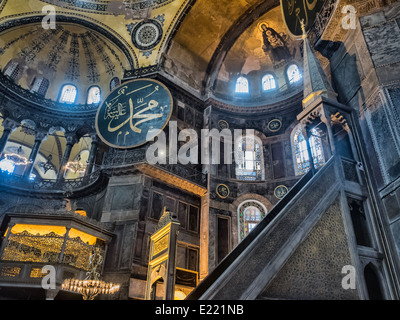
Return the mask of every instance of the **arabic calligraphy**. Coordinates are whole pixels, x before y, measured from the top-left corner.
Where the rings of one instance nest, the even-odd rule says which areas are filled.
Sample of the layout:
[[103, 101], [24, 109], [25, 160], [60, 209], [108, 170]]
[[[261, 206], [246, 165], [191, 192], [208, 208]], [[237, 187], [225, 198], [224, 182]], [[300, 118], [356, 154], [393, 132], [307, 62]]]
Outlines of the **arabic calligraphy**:
[[298, 36], [302, 34], [300, 22], [302, 20], [304, 20], [304, 24], [308, 30], [312, 25], [317, 15], [321, 10], [324, 4], [324, 0], [281, 0], [281, 3], [287, 27], [292, 34]]
[[130, 147], [137, 146], [146, 142], [147, 135], [150, 130], [158, 129], [160, 131], [164, 128], [170, 117], [172, 110], [172, 98], [168, 89], [158, 81], [150, 79], [139, 79], [123, 84], [119, 89], [112, 92], [99, 109], [96, 120], [96, 127], [101, 138], [108, 144], [114, 147]]

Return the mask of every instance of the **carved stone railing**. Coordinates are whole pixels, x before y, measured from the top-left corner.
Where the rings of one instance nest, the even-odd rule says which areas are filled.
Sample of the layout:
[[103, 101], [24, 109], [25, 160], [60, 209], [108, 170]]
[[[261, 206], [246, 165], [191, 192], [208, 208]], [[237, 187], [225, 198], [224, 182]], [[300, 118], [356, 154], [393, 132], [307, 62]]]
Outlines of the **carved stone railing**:
[[51, 179], [45, 179], [35, 178], [34, 180], [30, 180], [20, 175], [10, 174], [6, 172], [0, 171], [0, 185], [16, 188], [27, 190], [48, 191], [53, 191], [57, 192], [64, 191], [71, 191], [84, 188], [89, 186], [93, 184], [98, 181], [101, 175], [101, 171], [99, 170], [89, 175], [80, 178], [74, 179], [59, 180]]
[[[120, 150], [112, 149], [105, 157], [103, 163], [103, 168], [110, 168], [123, 167], [130, 166], [138, 164], [144, 164], [148, 163], [146, 159], [146, 149], [142, 148], [143, 149], [127, 150]], [[198, 165], [184, 165], [177, 163], [179, 164], [155, 164], [152, 166], [163, 170], [187, 180], [195, 183], [201, 186], [206, 186], [206, 175], [196, 168]], [[168, 159], [168, 155], [166, 158]]]

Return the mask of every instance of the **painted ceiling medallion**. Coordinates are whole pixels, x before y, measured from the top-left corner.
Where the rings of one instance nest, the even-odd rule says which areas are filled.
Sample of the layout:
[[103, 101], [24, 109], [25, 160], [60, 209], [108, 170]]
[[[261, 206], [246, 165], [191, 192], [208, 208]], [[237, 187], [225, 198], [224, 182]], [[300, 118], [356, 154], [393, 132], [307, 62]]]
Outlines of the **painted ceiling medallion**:
[[171, 116], [173, 107], [173, 102], [171, 94], [168, 88], [160, 82], [152, 79], [147, 79], [143, 78], [130, 81], [125, 83], [110, 93], [98, 110], [96, 117], [96, 129], [99, 136], [107, 145], [116, 148], [131, 148], [139, 146], [153, 139], [165, 128]]
[[219, 120], [218, 122], [218, 126], [220, 130], [227, 129], [229, 129], [229, 125], [227, 121], [223, 120]]
[[216, 189], [216, 193], [217, 193], [219, 197], [224, 199], [228, 197], [230, 193], [229, 187], [224, 184], [219, 184]]
[[280, 199], [284, 197], [288, 192], [288, 188], [284, 185], [279, 185], [281, 186], [276, 187], [274, 191], [274, 194], [276, 198]]
[[270, 121], [267, 126], [269, 131], [274, 132], [276, 132], [280, 130], [282, 126], [282, 124], [280, 120], [278, 119], [274, 119]]
[[143, 50], [148, 50], [152, 49], [158, 45], [162, 38], [163, 34], [163, 30], [161, 24], [157, 21], [152, 19], [148, 19], [143, 21], [136, 25], [132, 33], [132, 41], [136, 48]]

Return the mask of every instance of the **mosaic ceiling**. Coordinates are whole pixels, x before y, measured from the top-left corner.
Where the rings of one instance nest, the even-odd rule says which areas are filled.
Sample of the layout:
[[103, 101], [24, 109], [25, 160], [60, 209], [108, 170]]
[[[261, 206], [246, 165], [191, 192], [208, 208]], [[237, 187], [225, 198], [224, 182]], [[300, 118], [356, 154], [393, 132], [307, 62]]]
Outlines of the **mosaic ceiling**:
[[[49, 32], [36, 31], [46, 13], [42, 11], [45, 6], [54, 6], [59, 26], [51, 35], [52, 50], [47, 48], [37, 53], [32, 69], [39, 67], [40, 59], [50, 66], [43, 69], [51, 73], [55, 70], [65, 72], [65, 79], [59, 78], [59, 84], [63, 81], [79, 81], [78, 85], [86, 86], [99, 81], [103, 88], [108, 88], [110, 75], [140, 75], [161, 69], [163, 73], [190, 86], [200, 96], [204, 96], [206, 90], [214, 85], [216, 80], [230, 79], [235, 73], [245, 73], [261, 69], [277, 70], [282, 64], [282, 60], [298, 60], [299, 52], [297, 45], [288, 35], [283, 23], [278, 0], [131, 0], [0, 0], [0, 48], [5, 46], [5, 52], [0, 55], [0, 65], [3, 69], [12, 52], [20, 57], [24, 49], [32, 48], [32, 40], [39, 41]], [[274, 50], [267, 51], [263, 49], [268, 37], [275, 43]], [[273, 36], [263, 35], [263, 24], [271, 32]], [[65, 62], [74, 60], [79, 61], [79, 71], [75, 70], [74, 63]], [[61, 54], [60, 62], [49, 58], [53, 51], [53, 58]], [[72, 30], [70, 25], [75, 25], [77, 29]], [[285, 43], [278, 46], [278, 42]]]

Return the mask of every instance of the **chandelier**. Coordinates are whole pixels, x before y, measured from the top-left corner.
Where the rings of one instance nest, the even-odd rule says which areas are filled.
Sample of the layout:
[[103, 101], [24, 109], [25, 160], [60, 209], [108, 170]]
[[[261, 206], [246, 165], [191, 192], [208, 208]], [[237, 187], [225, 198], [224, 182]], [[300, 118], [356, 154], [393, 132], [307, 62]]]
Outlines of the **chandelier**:
[[22, 156], [18, 155], [20, 154], [10, 153], [12, 154], [5, 154], [5, 156], [4, 156], [6, 160], [10, 161], [15, 165], [26, 165], [31, 162], [26, 158]]
[[81, 173], [86, 171], [87, 165], [84, 164], [79, 161], [74, 161], [76, 162], [69, 162], [66, 164], [66, 168], [74, 172], [75, 173], [79, 172]]
[[102, 265], [103, 259], [97, 247], [96, 252], [91, 255], [89, 259], [90, 265], [90, 270], [87, 274], [87, 276], [84, 280], [74, 279], [67, 279], [63, 282], [62, 287], [63, 290], [74, 292], [82, 294], [84, 300], [94, 300], [95, 297], [100, 294], [105, 294], [110, 295], [115, 293], [119, 291], [121, 285], [100, 280], [100, 273], [96, 271]]

